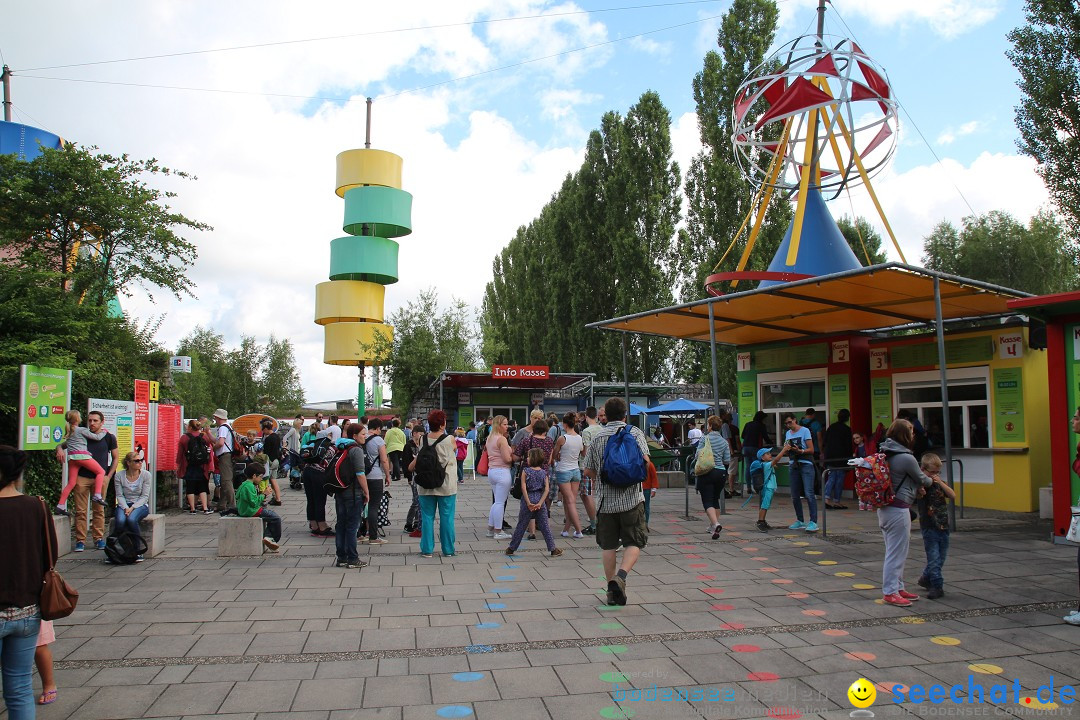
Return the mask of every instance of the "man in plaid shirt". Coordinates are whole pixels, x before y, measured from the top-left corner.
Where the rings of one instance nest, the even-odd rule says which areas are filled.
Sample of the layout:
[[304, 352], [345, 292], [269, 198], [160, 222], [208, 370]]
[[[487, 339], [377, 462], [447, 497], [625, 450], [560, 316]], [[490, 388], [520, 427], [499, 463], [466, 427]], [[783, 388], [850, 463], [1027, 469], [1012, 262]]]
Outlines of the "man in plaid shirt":
[[[605, 575], [608, 582], [607, 605], [625, 605], [627, 600], [625, 589], [627, 575], [639, 558], [641, 550], [647, 545], [648, 534], [644, 509], [644, 497], [640, 483], [625, 487], [617, 487], [603, 482], [603, 460], [608, 439], [624, 427], [628, 428], [644, 458], [648, 458], [649, 450], [646, 436], [639, 428], [625, 424], [627, 407], [622, 398], [608, 399], [604, 406], [607, 423], [593, 438], [589, 446], [584, 465], [584, 472], [587, 477], [601, 480], [593, 483], [597, 516], [596, 540], [602, 552]], [[616, 553], [620, 546], [624, 549], [621, 567], [616, 571]]]

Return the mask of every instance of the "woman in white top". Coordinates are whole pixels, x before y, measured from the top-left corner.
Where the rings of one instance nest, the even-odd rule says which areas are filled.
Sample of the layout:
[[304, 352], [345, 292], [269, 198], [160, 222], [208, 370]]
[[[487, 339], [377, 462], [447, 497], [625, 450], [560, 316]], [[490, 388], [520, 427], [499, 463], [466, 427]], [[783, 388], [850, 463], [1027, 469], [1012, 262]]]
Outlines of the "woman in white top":
[[485, 445], [488, 461], [488, 477], [493, 493], [493, 502], [489, 511], [487, 537], [502, 540], [510, 539], [510, 535], [503, 532], [503, 520], [506, 502], [510, 492], [512, 481], [511, 467], [513, 459], [513, 453], [507, 438], [508, 432], [507, 417], [498, 415], [493, 418], [491, 431]]
[[576, 430], [576, 413], [570, 412], [563, 416], [562, 425], [563, 432], [556, 441], [552, 455], [556, 460], [554, 468], [555, 478], [562, 501], [565, 514], [564, 527], [561, 537], [570, 537], [569, 528], [574, 527], [573, 538], [583, 538], [582, 528], [577, 509], [577, 499], [581, 477], [579, 462], [583, 449], [583, 440]]
[[[151, 473], [144, 469], [144, 462], [133, 452], [128, 452], [123, 461], [123, 468], [114, 474], [114, 484], [116, 504], [113, 528], [113, 535], [118, 535], [126, 531], [141, 537], [139, 522], [149, 514], [149, 503], [152, 480]], [[140, 555], [137, 562], [141, 562], [142, 558]]]

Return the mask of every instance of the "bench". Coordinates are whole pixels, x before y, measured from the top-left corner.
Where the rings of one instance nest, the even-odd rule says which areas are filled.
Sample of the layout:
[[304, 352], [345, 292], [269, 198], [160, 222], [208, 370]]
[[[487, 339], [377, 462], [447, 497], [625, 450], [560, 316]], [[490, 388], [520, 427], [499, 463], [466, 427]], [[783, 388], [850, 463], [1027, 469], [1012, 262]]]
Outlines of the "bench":
[[219, 524], [217, 551], [217, 557], [232, 557], [261, 556], [263, 552], [263, 523], [261, 518], [253, 517], [225, 516], [220, 519]]
[[[140, 532], [147, 545], [147, 551], [144, 557], [153, 558], [164, 552], [165, 542], [165, 514], [149, 514], [140, 521]], [[108, 536], [114, 534], [114, 528], [110, 525]]]

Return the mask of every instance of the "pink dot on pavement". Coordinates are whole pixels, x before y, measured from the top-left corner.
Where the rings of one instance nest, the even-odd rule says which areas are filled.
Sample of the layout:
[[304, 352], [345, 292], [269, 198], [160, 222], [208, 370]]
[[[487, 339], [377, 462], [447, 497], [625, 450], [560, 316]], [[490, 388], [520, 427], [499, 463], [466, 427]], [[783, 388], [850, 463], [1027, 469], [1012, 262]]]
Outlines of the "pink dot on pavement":
[[870, 662], [876, 659], [876, 654], [865, 652], [851, 652], [845, 653], [845, 657], [849, 659], [854, 660]]
[[724, 593], [726, 591], [722, 588], [704, 588], [704, 592], [711, 595], [719, 595]]
[[680, 549], [687, 552], [692, 551], [697, 549], [698, 548], [694, 545], [682, 545], [681, 544]]
[[813, 617], [819, 617], [823, 616], [827, 613], [822, 610], [812, 609], [802, 610], [802, 614]]
[[723, 623], [720, 625], [721, 629], [730, 630], [741, 630], [746, 628], [745, 624], [741, 623]]
[[694, 563], [689, 565], [689, 568], [694, 569], [702, 569], [708, 567], [708, 563]]
[[715, 579], [715, 576], [709, 575], [699, 575], [695, 578], [699, 581], [711, 581]]
[[767, 717], [777, 720], [799, 720], [802, 716], [801, 712], [795, 708], [783, 707], [770, 707], [767, 712]]
[[687, 559], [701, 559], [701, 556], [697, 554], [686, 554], [685, 557]]
[[756, 561], [763, 562], [768, 560], [768, 558], [763, 556], [756, 556], [751, 558], [752, 560]]
[[791, 593], [787, 593], [787, 597], [794, 599], [805, 599], [809, 597], [808, 593], [796, 592]]
[[793, 584], [794, 580], [788, 579], [778, 578], [771, 581], [774, 584]]
[[779, 572], [779, 569], [774, 567], [764, 567], [760, 568], [761, 571], [766, 572], [772, 573]]
[[747, 675], [747, 679], [751, 681], [772, 682], [779, 680], [779, 675], [768, 672], [754, 672]]
[[731, 604], [713, 604], [710, 609], [717, 611], [727, 611], [734, 610], [735, 606]]
[[750, 653], [758, 652], [762, 649], [759, 646], [750, 644], [738, 644], [740, 645], [735, 645], [731, 648], [733, 652]]
[[830, 628], [822, 631], [822, 634], [832, 637], [840, 637], [849, 635], [848, 631], [841, 629]]

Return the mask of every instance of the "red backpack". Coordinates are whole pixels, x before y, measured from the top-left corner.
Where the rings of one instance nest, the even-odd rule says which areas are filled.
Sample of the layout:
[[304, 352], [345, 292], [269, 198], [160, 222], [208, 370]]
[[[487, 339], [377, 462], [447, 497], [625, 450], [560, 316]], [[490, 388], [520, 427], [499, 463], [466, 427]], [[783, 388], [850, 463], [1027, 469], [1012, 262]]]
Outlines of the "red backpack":
[[854, 488], [859, 501], [859, 509], [869, 511], [890, 505], [895, 497], [887, 459], [885, 453], [877, 453], [864, 458], [866, 465], [860, 464], [855, 466], [855, 475]]

